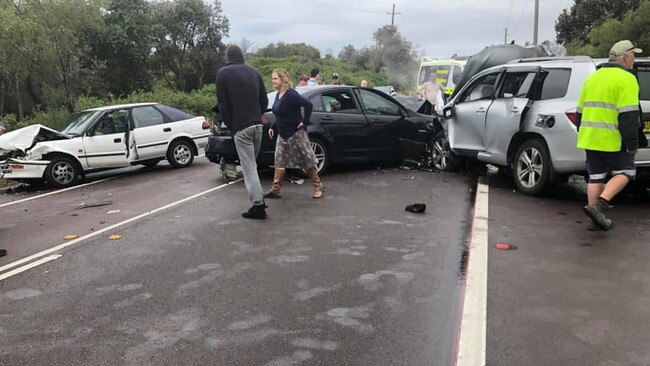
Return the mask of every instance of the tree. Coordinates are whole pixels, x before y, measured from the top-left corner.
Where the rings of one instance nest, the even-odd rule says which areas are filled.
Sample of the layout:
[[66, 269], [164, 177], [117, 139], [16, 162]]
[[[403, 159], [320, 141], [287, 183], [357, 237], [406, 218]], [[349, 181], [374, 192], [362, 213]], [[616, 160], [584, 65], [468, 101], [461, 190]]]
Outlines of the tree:
[[376, 72], [379, 72], [385, 68], [388, 72], [390, 82], [401, 88], [407, 88], [414, 83], [415, 75], [417, 67], [417, 53], [411, 43], [403, 37], [395, 26], [386, 25], [375, 32], [373, 38], [376, 44], [370, 48], [370, 60]]
[[630, 12], [621, 20], [615, 19], [609, 19], [596, 27], [588, 34], [588, 42], [584, 43], [577, 41], [571, 43], [568, 48], [572, 54], [582, 54], [594, 57], [607, 57], [609, 50], [614, 43], [622, 39], [628, 39], [632, 41], [639, 47], [645, 50], [650, 49], [650, 1], [644, 1], [637, 9]]
[[146, 0], [114, 0], [102, 16], [105, 26], [101, 33], [94, 35], [97, 40], [94, 44], [95, 50], [99, 59], [105, 62], [105, 66], [100, 71], [101, 79], [105, 84], [106, 91], [115, 96], [123, 96], [137, 90], [150, 90], [152, 85], [152, 79], [149, 65], [152, 45], [151, 6]]
[[168, 85], [174, 89], [189, 91], [200, 87], [205, 79], [209, 79], [210, 75], [216, 75], [216, 67], [221, 64], [225, 46], [222, 41], [222, 37], [227, 36], [229, 29], [229, 21], [222, 13], [220, 1], [215, 0], [213, 4], [209, 5], [200, 0], [177, 0], [153, 3], [154, 43], [155, 54], [153, 60], [160, 77], [164, 78]]
[[355, 57], [356, 57], [358, 53], [354, 46], [350, 44], [348, 44], [340, 51], [338, 55], [338, 59], [345, 61], [353, 61]]
[[642, 0], [575, 0], [574, 5], [568, 10], [564, 9], [558, 18], [555, 24], [555, 28], [557, 36], [556, 41], [561, 44], [568, 44], [574, 41], [587, 42], [589, 33], [596, 27], [609, 19], [614, 19], [621, 20], [627, 12], [637, 8]]
[[287, 44], [283, 42], [278, 42], [276, 46], [273, 42], [265, 47], [258, 50], [257, 55], [259, 57], [284, 58], [285, 57], [297, 56], [305, 62], [320, 59], [320, 51], [314, 47], [303, 43]]

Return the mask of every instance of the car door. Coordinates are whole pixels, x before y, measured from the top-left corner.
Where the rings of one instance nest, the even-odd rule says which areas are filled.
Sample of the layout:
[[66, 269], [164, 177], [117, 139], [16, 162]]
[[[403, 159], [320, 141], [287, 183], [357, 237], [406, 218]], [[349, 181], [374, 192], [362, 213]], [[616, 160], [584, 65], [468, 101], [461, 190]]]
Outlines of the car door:
[[529, 92], [540, 71], [540, 67], [531, 67], [529, 68], [517, 68], [507, 69], [504, 73], [495, 98], [488, 110], [485, 125], [485, 151], [478, 155], [479, 160], [502, 165], [507, 165], [507, 153], [510, 142], [515, 134], [520, 131], [521, 121], [530, 103]]
[[404, 125], [409, 122], [407, 122], [401, 109], [398, 103], [390, 100], [381, 95], [370, 90], [362, 89], [357, 89], [368, 124], [367, 138], [369, 139], [369, 145], [373, 150], [372, 155], [375, 160], [401, 160], [401, 151], [398, 140], [402, 135], [407, 136], [410, 131], [409, 126]]
[[90, 169], [114, 168], [119, 167], [128, 166], [129, 162], [127, 157], [128, 119], [128, 109], [121, 109], [107, 112], [103, 115], [84, 133], [83, 137], [84, 155], [80, 156], [85, 158]]
[[138, 159], [141, 160], [164, 157], [166, 153], [166, 149], [173, 132], [171, 124], [165, 124], [165, 116], [152, 105], [148, 106], [134, 107], [131, 112], [134, 127], [133, 134], [138, 153]]
[[463, 90], [454, 103], [452, 116], [447, 119], [447, 129], [450, 146], [456, 153], [465, 155], [474, 156], [479, 152], [485, 150], [485, 123], [488, 110], [493, 102], [495, 87], [502, 70], [499, 70], [482, 76], [476, 79]]
[[353, 161], [366, 159], [371, 156], [372, 148], [372, 143], [368, 137], [369, 129], [367, 120], [350, 89], [347, 88], [321, 92], [317, 98], [321, 100], [315, 102], [311, 120], [317, 123], [331, 142], [334, 154], [339, 159]]
[[[637, 72], [640, 90], [640, 101], [642, 113], [643, 132], [648, 140], [650, 140], [650, 60], [637, 60], [635, 63], [635, 68]], [[650, 167], [650, 147], [649, 147], [639, 149], [639, 150], [635, 157], [635, 160], [638, 166]]]

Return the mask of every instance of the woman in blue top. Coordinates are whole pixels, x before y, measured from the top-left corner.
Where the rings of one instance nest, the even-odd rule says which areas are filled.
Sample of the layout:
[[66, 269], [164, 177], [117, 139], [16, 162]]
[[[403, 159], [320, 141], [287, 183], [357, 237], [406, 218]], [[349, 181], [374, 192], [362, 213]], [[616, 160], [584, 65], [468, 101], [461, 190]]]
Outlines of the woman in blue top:
[[[305, 170], [312, 181], [314, 186], [313, 198], [321, 198], [323, 194], [323, 187], [316, 168], [317, 159], [311, 147], [308, 135], [305, 129], [309, 122], [313, 107], [311, 102], [304, 98], [294, 89], [286, 69], [275, 69], [272, 74], [272, 83], [277, 93], [272, 109], [275, 119], [268, 133], [272, 140], [277, 133], [277, 140], [274, 160], [275, 168], [274, 178], [271, 189], [263, 196], [267, 198], [281, 198], [280, 191], [286, 168], [301, 168]], [[300, 110], [304, 107], [304, 115]]]

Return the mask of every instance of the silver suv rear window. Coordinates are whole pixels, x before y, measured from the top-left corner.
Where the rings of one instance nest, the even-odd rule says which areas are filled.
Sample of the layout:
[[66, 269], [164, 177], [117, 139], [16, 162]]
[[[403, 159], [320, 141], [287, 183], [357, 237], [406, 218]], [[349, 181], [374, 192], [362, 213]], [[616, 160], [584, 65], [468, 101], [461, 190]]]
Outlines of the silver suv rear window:
[[645, 101], [650, 100], [650, 66], [638, 66], [637, 69], [638, 79], [640, 90], [640, 99]]
[[562, 98], [566, 95], [568, 89], [571, 73], [571, 69], [567, 68], [550, 68], [544, 70], [546, 75], [543, 80], [540, 100], [544, 100]]

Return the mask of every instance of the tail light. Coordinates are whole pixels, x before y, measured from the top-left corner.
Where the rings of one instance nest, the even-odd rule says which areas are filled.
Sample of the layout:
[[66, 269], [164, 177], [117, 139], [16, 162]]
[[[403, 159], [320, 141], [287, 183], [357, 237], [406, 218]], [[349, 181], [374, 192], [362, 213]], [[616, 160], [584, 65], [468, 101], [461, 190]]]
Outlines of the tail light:
[[25, 168], [25, 166], [24, 165], [14, 164], [9, 164], [9, 168], [12, 170], [24, 170]]
[[565, 112], [565, 114], [570, 121], [575, 125], [577, 126], [577, 114], [574, 110], [574, 112]]
[[267, 115], [262, 115], [261, 119], [262, 123], [264, 126], [268, 126], [270, 125], [270, 121], [269, 120], [266, 116]]
[[203, 130], [210, 129], [211, 125], [210, 124], [207, 120], [204, 120], [202, 124], [202, 128]]

